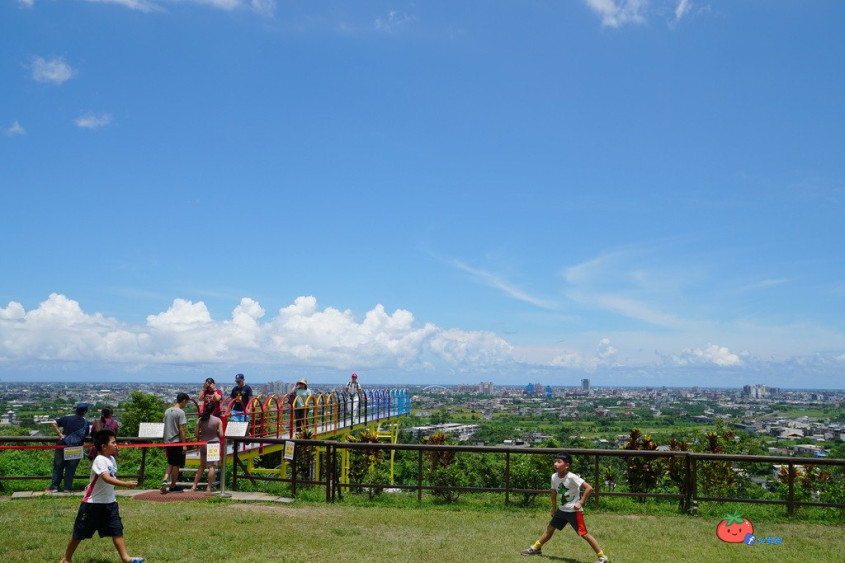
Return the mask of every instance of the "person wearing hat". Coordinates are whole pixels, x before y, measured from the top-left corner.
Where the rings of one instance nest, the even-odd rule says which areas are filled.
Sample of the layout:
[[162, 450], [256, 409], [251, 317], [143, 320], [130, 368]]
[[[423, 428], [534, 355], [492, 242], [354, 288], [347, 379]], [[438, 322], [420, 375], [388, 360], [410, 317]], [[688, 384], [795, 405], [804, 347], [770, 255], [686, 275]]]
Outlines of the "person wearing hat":
[[356, 420], [358, 414], [359, 400], [359, 395], [363, 392], [358, 380], [357, 372], [351, 375], [351, 379], [347, 384], [346, 388], [347, 398], [351, 409], [350, 412], [352, 416], [353, 422]]
[[[89, 424], [84, 416], [88, 410], [88, 403], [81, 402], [76, 405], [75, 414], [61, 417], [52, 422], [52, 426], [59, 438], [57, 445], [66, 446], [80, 446], [89, 432]], [[53, 469], [51, 483], [45, 492], [58, 492], [60, 484], [64, 481], [64, 492], [72, 492], [73, 482], [79, 459], [73, 459], [65, 460], [65, 448], [55, 448]]]
[[306, 399], [313, 394], [308, 387], [307, 379], [301, 378], [294, 386], [289, 393], [290, 401], [294, 408], [294, 414], [295, 424], [297, 432], [301, 432], [306, 425], [306, 413], [307, 415]]
[[253, 394], [251, 387], [245, 384], [245, 376], [241, 373], [235, 374], [235, 387], [231, 390], [230, 397], [234, 400], [234, 404], [232, 405], [231, 418], [232, 421], [248, 421], [247, 417], [245, 413]]

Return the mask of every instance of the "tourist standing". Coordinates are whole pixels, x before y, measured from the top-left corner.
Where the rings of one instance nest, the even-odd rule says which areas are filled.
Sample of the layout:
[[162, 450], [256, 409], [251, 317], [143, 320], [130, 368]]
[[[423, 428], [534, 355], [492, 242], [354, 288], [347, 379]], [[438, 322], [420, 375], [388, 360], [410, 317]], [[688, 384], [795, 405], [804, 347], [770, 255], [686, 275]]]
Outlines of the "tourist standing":
[[246, 411], [253, 394], [251, 387], [245, 383], [245, 376], [241, 373], [235, 374], [235, 386], [231, 391], [230, 396], [234, 401], [232, 408], [230, 421], [248, 421]]
[[353, 373], [349, 382], [348, 382], [346, 387], [347, 399], [349, 405], [353, 423], [360, 418], [359, 414], [360, 396], [363, 392], [358, 380], [357, 373]]
[[[61, 417], [52, 422], [52, 426], [59, 438], [57, 445], [66, 446], [80, 446], [89, 431], [89, 423], [84, 417], [88, 410], [88, 403], [81, 402], [76, 405], [75, 414]], [[64, 492], [72, 492], [73, 482], [76, 469], [80, 459], [65, 459], [65, 448], [55, 448], [52, 477], [50, 487], [45, 490], [49, 492], [58, 492], [60, 483], [64, 480]]]
[[[181, 392], [176, 396], [176, 403], [165, 411], [164, 420], [164, 443], [175, 444], [186, 442], [186, 429], [187, 419], [184, 409], [189, 399], [187, 393]], [[167, 458], [167, 465], [160, 491], [162, 493], [177, 491], [177, 481], [180, 470], [185, 464], [187, 445], [165, 446]], [[170, 481], [170, 485], [168, 490], [168, 477]]]
[[[196, 431], [196, 441], [211, 444], [221, 444], [224, 438], [223, 427], [221, 419], [214, 415], [212, 405], [207, 405], [200, 418], [197, 424]], [[200, 466], [195, 475], [192, 491], [196, 491], [198, 485], [204, 470], [208, 467], [208, 482], [206, 491], [211, 493], [218, 461], [207, 461], [207, 445], [202, 445], [200, 451]]]
[[307, 412], [306, 399], [313, 394], [308, 387], [307, 379], [301, 378], [294, 386], [288, 394], [290, 402], [294, 407], [294, 415], [295, 425], [297, 432], [301, 432], [307, 426], [306, 421]]

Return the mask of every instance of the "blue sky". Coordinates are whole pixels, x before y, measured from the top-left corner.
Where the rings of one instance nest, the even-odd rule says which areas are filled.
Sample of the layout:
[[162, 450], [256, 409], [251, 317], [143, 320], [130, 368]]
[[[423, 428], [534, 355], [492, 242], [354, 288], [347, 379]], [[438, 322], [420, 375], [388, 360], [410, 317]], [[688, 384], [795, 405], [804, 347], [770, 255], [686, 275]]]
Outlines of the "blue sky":
[[837, 1], [588, 0], [563, 2], [450, 2], [218, 0], [7, 0], [0, 5], [0, 178], [3, 189], [0, 229], [0, 379], [199, 380], [208, 374], [225, 381], [241, 370], [254, 382], [278, 379], [342, 382], [355, 370], [365, 383], [409, 382], [577, 385], [583, 376], [600, 385], [845, 387], [845, 169], [845, 47], [840, 30], [845, 3]]

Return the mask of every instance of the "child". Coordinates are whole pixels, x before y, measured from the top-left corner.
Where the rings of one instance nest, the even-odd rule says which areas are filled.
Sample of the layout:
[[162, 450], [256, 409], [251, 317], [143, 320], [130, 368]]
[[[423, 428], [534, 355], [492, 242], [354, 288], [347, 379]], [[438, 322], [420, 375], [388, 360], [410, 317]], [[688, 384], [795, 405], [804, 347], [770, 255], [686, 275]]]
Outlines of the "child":
[[[576, 474], [568, 472], [572, 461], [570, 454], [560, 453], [555, 456], [554, 465], [556, 472], [551, 475], [551, 482], [552, 518], [542, 536], [530, 547], [522, 551], [521, 555], [541, 555], [542, 545], [549, 541], [556, 530], [562, 530], [567, 523], [571, 525], [578, 535], [584, 538], [594, 550], [598, 557], [596, 563], [607, 563], [608, 560], [595, 538], [588, 533], [583, 519], [583, 507], [591, 493], [592, 487]], [[582, 487], [584, 488], [583, 496], [579, 495]], [[557, 502], [560, 495], [560, 506]]]
[[123, 537], [123, 527], [115, 494], [115, 486], [134, 488], [138, 482], [127, 482], [116, 479], [117, 468], [114, 456], [117, 450], [116, 438], [113, 430], [105, 429], [94, 433], [94, 444], [99, 453], [92, 464], [90, 479], [76, 517], [72, 534], [61, 562], [69, 563], [81, 540], [91, 538], [96, 530], [101, 537], [110, 536], [123, 562], [130, 563], [140, 563], [146, 559], [138, 557], [130, 557], [127, 553]]

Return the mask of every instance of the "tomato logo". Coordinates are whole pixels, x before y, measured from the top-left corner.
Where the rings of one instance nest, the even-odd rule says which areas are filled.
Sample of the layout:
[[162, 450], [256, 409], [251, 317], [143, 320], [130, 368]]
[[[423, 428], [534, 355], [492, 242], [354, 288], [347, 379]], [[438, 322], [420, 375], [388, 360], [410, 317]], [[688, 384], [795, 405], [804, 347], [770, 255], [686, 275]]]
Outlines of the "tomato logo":
[[748, 520], [743, 518], [741, 514], [735, 513], [731, 514], [726, 514], [723, 520], [717, 525], [716, 534], [721, 541], [731, 543], [742, 543], [748, 534], [753, 534], [753, 524]]

